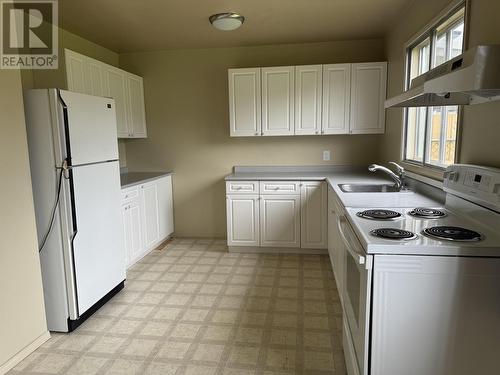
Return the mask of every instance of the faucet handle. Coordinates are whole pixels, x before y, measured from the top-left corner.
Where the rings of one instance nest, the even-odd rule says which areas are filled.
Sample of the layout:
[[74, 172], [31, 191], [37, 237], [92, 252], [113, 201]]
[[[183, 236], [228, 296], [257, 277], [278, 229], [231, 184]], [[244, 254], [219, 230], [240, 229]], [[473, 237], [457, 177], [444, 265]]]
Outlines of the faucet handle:
[[405, 171], [404, 167], [401, 166], [395, 162], [391, 162], [393, 161], [389, 162], [389, 164], [394, 165], [392, 166], [396, 167], [397, 171], [400, 176], [403, 175], [404, 175]]

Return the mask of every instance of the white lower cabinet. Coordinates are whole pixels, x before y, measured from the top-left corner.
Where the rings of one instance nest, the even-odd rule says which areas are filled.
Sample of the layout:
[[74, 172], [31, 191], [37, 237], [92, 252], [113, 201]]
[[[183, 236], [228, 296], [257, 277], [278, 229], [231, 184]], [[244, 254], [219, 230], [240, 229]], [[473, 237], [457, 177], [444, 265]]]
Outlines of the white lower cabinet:
[[323, 249], [327, 247], [327, 194], [326, 183], [322, 181], [309, 181], [301, 183], [301, 200], [302, 204], [301, 215], [301, 248], [307, 248]]
[[145, 246], [146, 248], [150, 247], [158, 241], [159, 237], [159, 213], [158, 190], [156, 181], [140, 185], [140, 195], [142, 200], [142, 204], [144, 208], [143, 212], [144, 224], [144, 234]]
[[260, 238], [259, 229], [260, 231], [259, 218], [259, 195], [248, 195], [242, 194], [238, 195], [227, 196], [227, 236], [228, 246], [259, 246]]
[[288, 247], [286, 248], [300, 247], [301, 243], [300, 236], [300, 195], [285, 195], [264, 195], [260, 197], [260, 213], [261, 218], [260, 222], [261, 234], [261, 238], [260, 245], [264, 247]]
[[344, 247], [339, 228], [340, 224], [340, 220], [342, 220], [345, 214], [342, 204], [339, 202], [333, 189], [329, 185], [328, 190], [328, 225], [327, 229], [328, 235], [328, 251], [340, 299], [342, 300], [343, 296], [342, 292], [344, 272]]
[[174, 232], [173, 204], [172, 185], [172, 176], [166, 176], [157, 180], [157, 192], [159, 212], [158, 211], [159, 229], [159, 238], [164, 239]]
[[136, 261], [141, 258], [144, 251], [144, 248], [142, 218], [143, 214], [139, 198], [123, 204], [122, 211], [125, 233], [126, 255], [127, 265], [133, 264]]
[[227, 241], [229, 247], [257, 247], [283, 249], [308, 249], [304, 251], [327, 249], [327, 219], [326, 184], [322, 181], [303, 182], [297, 181], [228, 181], [226, 185], [227, 219]]
[[172, 190], [172, 180], [171, 176], [166, 176], [146, 183], [123, 189], [122, 190], [122, 207], [123, 223], [125, 231], [126, 253], [126, 262], [128, 268], [147, 254], [172, 234], [174, 230], [173, 219]]

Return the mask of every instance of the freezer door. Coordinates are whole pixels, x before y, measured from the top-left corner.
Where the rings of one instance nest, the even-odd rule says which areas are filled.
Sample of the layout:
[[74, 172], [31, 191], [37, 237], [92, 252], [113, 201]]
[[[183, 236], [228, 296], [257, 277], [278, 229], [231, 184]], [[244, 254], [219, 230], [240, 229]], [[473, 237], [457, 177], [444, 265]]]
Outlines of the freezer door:
[[121, 215], [120, 202], [119, 167], [118, 161], [74, 167], [72, 173], [74, 208], [74, 220], [76, 224], [76, 235], [73, 241], [73, 254], [78, 310], [81, 315], [116, 286], [125, 279], [125, 253], [124, 232]]
[[69, 150], [72, 158], [72, 165], [78, 165], [118, 159], [117, 130], [115, 108], [115, 104], [113, 99], [60, 90], [59, 92], [62, 101], [66, 106], [65, 132]]

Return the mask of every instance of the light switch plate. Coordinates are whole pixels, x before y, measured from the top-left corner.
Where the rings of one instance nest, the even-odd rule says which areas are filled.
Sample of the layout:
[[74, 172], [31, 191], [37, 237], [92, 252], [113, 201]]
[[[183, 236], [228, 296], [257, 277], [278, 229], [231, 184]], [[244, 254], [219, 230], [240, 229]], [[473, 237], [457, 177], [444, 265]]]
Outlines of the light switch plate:
[[323, 161], [330, 161], [331, 159], [331, 154], [329, 150], [325, 150], [324, 152], [323, 150]]

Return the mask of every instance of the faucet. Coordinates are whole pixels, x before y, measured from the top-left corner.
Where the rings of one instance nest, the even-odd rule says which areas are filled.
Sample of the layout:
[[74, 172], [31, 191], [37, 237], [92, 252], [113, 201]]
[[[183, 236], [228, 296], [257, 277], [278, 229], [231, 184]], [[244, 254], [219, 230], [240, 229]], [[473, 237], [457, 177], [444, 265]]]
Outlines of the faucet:
[[395, 187], [399, 189], [399, 190], [404, 189], [405, 183], [404, 181], [405, 177], [405, 169], [401, 166], [394, 162], [389, 162], [389, 164], [393, 165], [397, 168], [397, 173], [394, 173], [393, 171], [386, 167], [375, 164], [370, 165], [367, 169], [371, 172], [381, 171], [384, 172], [390, 176], [395, 182]]

